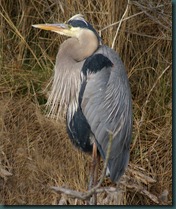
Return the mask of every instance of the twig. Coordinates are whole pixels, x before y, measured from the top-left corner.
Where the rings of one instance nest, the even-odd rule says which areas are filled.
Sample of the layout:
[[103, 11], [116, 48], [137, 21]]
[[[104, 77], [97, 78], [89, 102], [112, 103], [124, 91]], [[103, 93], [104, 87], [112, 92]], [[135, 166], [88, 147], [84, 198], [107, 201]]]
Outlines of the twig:
[[[70, 196], [74, 198], [79, 198], [77, 199], [85, 200], [89, 199], [92, 194], [88, 195], [87, 192], [79, 192], [75, 190], [68, 189], [63, 187], [53, 187], [55, 186], [49, 188], [53, 189], [56, 192], [63, 193]], [[103, 188], [98, 188], [93, 192], [97, 194], [100, 193], [105, 192], [109, 193], [113, 193], [113, 192], [117, 191], [117, 188], [111, 187], [101, 187]]]
[[120, 23], [121, 22], [125, 21], [139, 15], [144, 13], [144, 11], [142, 11], [140, 12], [135, 14], [120, 20], [109, 25], [108, 25], [102, 29], [100, 30], [99, 31], [100, 36], [101, 36], [101, 32], [109, 28], [110, 27], [114, 26]]
[[91, 196], [92, 196], [101, 185], [103, 181], [106, 174], [107, 167], [109, 158], [112, 145], [113, 135], [114, 134], [110, 133], [108, 145], [106, 156], [103, 169], [100, 179], [97, 185], [88, 191], [86, 192], [85, 197], [86, 198], [90, 197]]
[[[125, 174], [122, 177], [120, 182], [119, 183], [119, 187], [126, 187], [126, 188], [135, 190], [135, 192], [139, 192], [140, 194], [144, 195], [150, 199], [152, 201], [157, 204], [161, 204], [161, 200], [155, 195], [148, 191], [146, 185], [153, 184], [157, 181], [156, 180], [149, 176], [145, 174], [145, 169], [142, 168], [136, 165], [130, 164], [129, 163], [129, 168], [127, 169]], [[108, 163], [108, 161], [112, 145], [113, 136], [111, 132], [110, 134], [109, 141], [108, 145], [106, 158], [104, 164], [103, 170], [99, 181], [97, 185], [91, 189], [85, 192], [80, 192], [66, 188], [62, 187], [49, 187], [52, 189], [57, 192], [66, 194], [72, 198], [79, 199], [84, 201], [86, 200], [90, 200], [90, 199], [93, 194], [104, 193], [102, 192], [111, 193], [117, 192], [117, 188], [113, 187], [101, 187], [101, 185], [103, 181], [105, 176]], [[165, 197], [166, 196], [167, 198], [167, 195], [163, 196]], [[160, 198], [163, 199], [165, 198]]]
[[[135, 14], [132, 15], [128, 17], [122, 19], [109, 25], [108, 25], [100, 30], [99, 29], [99, 34], [101, 37], [101, 32], [105, 30], [118, 24], [121, 22], [128, 20], [136, 16], [143, 14], [149, 10], [153, 10], [150, 8], [146, 8], [146, 10], [144, 10]], [[163, 7], [163, 5], [159, 5], [155, 7], [152, 9]]]
[[111, 48], [112, 48], [113, 50], [114, 46], [119, 30], [122, 23], [122, 21], [124, 18], [128, 10], [129, 2], [131, 0], [128, 0], [127, 6], [125, 11], [120, 21], [117, 29], [116, 32], [115, 36], [113, 40]]
[[57, 187], [54, 186], [50, 187], [50, 188], [57, 192], [62, 193], [63, 193], [70, 196], [74, 198], [77, 198], [82, 200], [86, 200], [87, 198], [84, 197], [84, 193], [82, 192], [80, 192], [66, 188], [62, 187]]
[[17, 36], [21, 39], [21, 40], [26, 46], [29, 50], [37, 62], [40, 67], [42, 68], [42, 67], [34, 52], [25, 39], [18, 29], [14, 24], [8, 14], [3, 7], [1, 7], [3, 12], [4, 12], [4, 15], [1, 11], [0, 14], [9, 25]]
[[144, 116], [146, 111], [145, 112], [148, 102], [149, 102], [149, 98], [152, 92], [156, 86], [158, 82], [163, 75], [170, 67], [170, 65], [166, 67], [157, 79], [150, 90], [148, 94], [145, 102], [142, 109], [142, 114], [139, 125], [141, 125], [144, 120]]
[[148, 191], [143, 187], [135, 183], [129, 183], [129, 180], [126, 184], [126, 182], [121, 182], [121, 184], [122, 184], [128, 188], [131, 189], [135, 189], [135, 191], [140, 193], [146, 196], [155, 203], [158, 204], [159, 204], [159, 200], [157, 196], [154, 195]]
[[151, 184], [152, 183], [156, 183], [156, 180], [140, 172], [130, 168], [128, 168], [128, 170], [134, 177], [135, 175], [135, 178], [146, 185], [150, 183]]
[[[161, 196], [162, 197], [158, 197], [150, 192], [146, 189], [149, 184], [153, 184], [157, 181], [145, 174], [146, 170], [138, 166], [131, 164], [129, 164], [129, 168], [127, 169], [125, 174], [122, 176], [118, 189], [126, 187], [126, 188], [134, 190], [147, 197], [153, 202], [157, 204], [163, 204], [168, 201], [167, 200], [168, 195], [168, 191], [166, 192], [164, 191]], [[98, 187], [100, 185], [98, 185], [87, 192], [79, 192], [61, 187], [50, 187], [57, 192], [60, 192], [70, 196], [73, 198], [77, 198], [81, 200], [88, 200], [92, 195], [96, 193], [96, 194], [105, 192], [108, 193], [112, 193], [117, 192], [117, 188], [113, 187]], [[99, 184], [101, 180], [102, 179], [100, 179]]]
[[166, 67], [157, 79], [150, 90], [148, 94], [145, 102], [142, 108], [142, 112], [141, 110], [142, 114], [140, 120], [138, 123], [138, 127], [135, 138], [134, 137], [132, 148], [131, 146], [131, 150], [133, 150], [135, 146], [137, 140], [140, 134], [140, 131], [139, 131], [145, 120], [146, 111], [146, 107], [147, 107], [149, 100], [149, 96], [150, 98], [151, 94], [158, 83], [158, 82], [160, 79], [164, 74], [171, 66], [172, 65], [170, 65]]
[[[57, 192], [60, 192], [70, 196], [74, 198], [77, 198], [83, 200], [88, 200], [93, 194], [102, 192], [106, 190], [107, 190], [107, 188], [103, 188], [99, 189], [103, 181], [106, 174], [106, 171], [110, 154], [111, 149], [112, 145], [113, 135], [114, 134], [110, 133], [106, 156], [102, 173], [99, 181], [97, 185], [91, 189], [86, 192], [80, 192], [73, 190], [61, 187], [49, 187], [52, 189]], [[112, 191], [112, 188], [111, 189]]]

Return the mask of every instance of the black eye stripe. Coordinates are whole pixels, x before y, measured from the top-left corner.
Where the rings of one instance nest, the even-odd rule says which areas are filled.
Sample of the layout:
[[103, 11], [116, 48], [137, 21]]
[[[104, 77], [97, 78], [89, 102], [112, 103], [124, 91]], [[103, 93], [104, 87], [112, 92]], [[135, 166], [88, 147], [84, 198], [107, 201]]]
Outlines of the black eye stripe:
[[79, 20], [71, 20], [67, 23], [70, 25], [74, 27], [88, 28], [88, 24], [86, 24], [86, 22]]

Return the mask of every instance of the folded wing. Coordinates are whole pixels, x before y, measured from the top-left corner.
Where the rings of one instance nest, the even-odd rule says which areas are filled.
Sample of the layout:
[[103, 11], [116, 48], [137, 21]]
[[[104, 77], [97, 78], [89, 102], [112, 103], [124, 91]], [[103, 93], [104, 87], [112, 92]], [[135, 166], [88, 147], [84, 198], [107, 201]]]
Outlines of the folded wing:
[[98, 148], [103, 158], [105, 158], [109, 140], [110, 133], [113, 133], [113, 138], [112, 147], [108, 164], [108, 167], [110, 171], [110, 176], [112, 181], [118, 181], [122, 174], [123, 174], [129, 159], [129, 149], [131, 140], [132, 120], [131, 94], [125, 69], [123, 64], [121, 60], [117, 54], [113, 50], [106, 46], [102, 46], [96, 53], [85, 62], [84, 66], [82, 71], [83, 75], [82, 87], [80, 97], [80, 103], [82, 111], [90, 126], [91, 130], [95, 137]]

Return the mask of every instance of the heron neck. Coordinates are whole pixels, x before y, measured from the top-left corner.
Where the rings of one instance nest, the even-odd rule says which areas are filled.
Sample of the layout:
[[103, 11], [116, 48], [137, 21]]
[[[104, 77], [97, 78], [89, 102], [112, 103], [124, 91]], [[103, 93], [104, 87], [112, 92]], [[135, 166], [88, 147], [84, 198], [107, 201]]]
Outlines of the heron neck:
[[72, 37], [68, 39], [61, 45], [60, 50], [61, 55], [62, 53], [62, 59], [64, 55], [65, 58], [69, 58], [70, 62], [71, 61], [79, 62], [82, 61], [93, 54], [97, 49], [99, 45], [98, 40], [96, 36], [92, 31], [88, 30], [82, 30], [77, 37]]
[[75, 60], [80, 61], [81, 61], [92, 55], [97, 49], [99, 45], [98, 40], [96, 36], [92, 31], [88, 30], [82, 30], [78, 36], [77, 38], [78, 42], [77, 46], [75, 46], [74, 57]]

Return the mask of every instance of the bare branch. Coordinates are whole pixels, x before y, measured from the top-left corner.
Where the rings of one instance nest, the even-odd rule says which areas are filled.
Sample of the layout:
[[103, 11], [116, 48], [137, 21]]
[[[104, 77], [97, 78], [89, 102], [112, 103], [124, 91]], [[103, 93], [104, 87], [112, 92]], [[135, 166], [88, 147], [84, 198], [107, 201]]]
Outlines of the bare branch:
[[[109, 158], [112, 145], [113, 135], [114, 134], [110, 133], [108, 145], [107, 152], [106, 156], [102, 173], [99, 181], [97, 185], [91, 189], [86, 192], [80, 192], [73, 190], [61, 187], [52, 187], [50, 188], [54, 190], [54, 191], [63, 193], [68, 195], [74, 198], [78, 198], [82, 200], [88, 200], [93, 194], [102, 192], [106, 190], [107, 190], [107, 188], [103, 188], [99, 189], [103, 181], [106, 174], [107, 167]], [[112, 188], [111, 189], [112, 191]]]
[[87, 198], [84, 197], [84, 193], [82, 192], [80, 192], [66, 188], [62, 187], [58, 187], [52, 186], [54, 187], [49, 187], [52, 189], [57, 192], [62, 193], [63, 193], [70, 196], [74, 198], [77, 198], [82, 200], [86, 200]]
[[147, 197], [152, 201], [157, 204], [161, 203], [162, 204], [160, 199], [167, 199], [167, 195], [164, 196], [164, 198], [160, 198], [148, 191], [147, 189], [147, 185], [156, 183], [155, 179], [145, 174], [146, 173], [145, 169], [142, 168], [136, 165], [130, 164], [129, 164], [128, 168], [125, 173], [122, 177], [119, 183], [118, 187], [101, 187], [101, 185], [103, 181], [106, 174], [107, 164], [108, 166], [108, 161], [112, 145], [113, 135], [114, 134], [110, 133], [109, 141], [107, 151], [106, 158], [104, 162], [104, 165], [100, 179], [97, 185], [91, 189], [85, 192], [80, 192], [66, 188], [62, 187], [50, 187], [56, 192], [65, 194], [73, 198], [78, 199], [86, 201], [91, 199], [92, 195], [105, 192], [108, 193], [114, 193], [122, 189], [122, 191], [125, 187], [129, 189], [132, 189]]
[[126, 186], [126, 187], [130, 189], [134, 189], [135, 191], [140, 193], [146, 196], [154, 202], [154, 203], [159, 204], [159, 202], [158, 197], [154, 195], [141, 186], [134, 183], [133, 184], [129, 184], [124, 182], [122, 184]]

